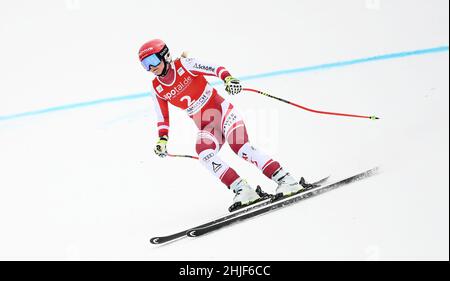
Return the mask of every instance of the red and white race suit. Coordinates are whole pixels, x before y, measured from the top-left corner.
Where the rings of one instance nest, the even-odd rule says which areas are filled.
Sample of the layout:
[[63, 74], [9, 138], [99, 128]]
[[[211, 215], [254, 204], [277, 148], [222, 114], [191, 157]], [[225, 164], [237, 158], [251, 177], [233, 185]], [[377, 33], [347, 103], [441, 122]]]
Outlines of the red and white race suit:
[[205, 78], [205, 76], [215, 76], [223, 80], [231, 74], [224, 67], [202, 62], [192, 58], [180, 58], [171, 63], [171, 67], [167, 75], [163, 77], [155, 77], [152, 82], [154, 93], [153, 98], [157, 119], [158, 132], [159, 136], [169, 135], [169, 114], [168, 103], [185, 110], [187, 114], [195, 123], [199, 130], [196, 145], [196, 149], [201, 163], [228, 187], [234, 182], [239, 179], [239, 175], [217, 155], [223, 144], [228, 142], [232, 150], [243, 159], [254, 164], [269, 178], [280, 168], [280, 164], [254, 147], [250, 145], [245, 125], [241, 117], [230, 103], [218, 94], [217, 90], [212, 87]]

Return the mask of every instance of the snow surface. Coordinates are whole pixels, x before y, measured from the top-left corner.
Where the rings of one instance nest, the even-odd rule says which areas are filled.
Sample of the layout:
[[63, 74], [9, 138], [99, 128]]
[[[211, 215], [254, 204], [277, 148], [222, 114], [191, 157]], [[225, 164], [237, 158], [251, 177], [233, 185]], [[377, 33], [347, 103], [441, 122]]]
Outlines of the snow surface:
[[[244, 86], [256, 88], [312, 108], [359, 114], [374, 114], [382, 117], [379, 121], [325, 116], [307, 112], [253, 93], [228, 98], [245, 117], [252, 143], [277, 159], [294, 174], [312, 180], [331, 174], [334, 180], [377, 166], [382, 169], [379, 175], [258, 218], [226, 228], [197, 239], [186, 239], [164, 246], [149, 245], [149, 237], [174, 233], [224, 214], [234, 195], [192, 159], [159, 159], [152, 151], [156, 137], [155, 118], [150, 98], [133, 99], [0, 121], [0, 259], [169, 260], [449, 260], [449, 80], [448, 51], [245, 81]], [[445, 0], [417, 1], [406, 0], [236, 1], [162, 1], [128, 1], [84, 0], [20, 1], [0, 1], [0, 117], [63, 105], [147, 92], [151, 77], [138, 64], [137, 51], [143, 42], [156, 37], [164, 38], [175, 55], [187, 50], [194, 57], [224, 65], [237, 77], [294, 68], [448, 45], [449, 2]], [[196, 130], [192, 122], [180, 110], [171, 110], [171, 136], [169, 147], [172, 153], [193, 154]], [[254, 167], [237, 158], [226, 145], [220, 155], [253, 185], [260, 184], [269, 192], [276, 187]], [[226, 97], [222, 86], [216, 87]]]

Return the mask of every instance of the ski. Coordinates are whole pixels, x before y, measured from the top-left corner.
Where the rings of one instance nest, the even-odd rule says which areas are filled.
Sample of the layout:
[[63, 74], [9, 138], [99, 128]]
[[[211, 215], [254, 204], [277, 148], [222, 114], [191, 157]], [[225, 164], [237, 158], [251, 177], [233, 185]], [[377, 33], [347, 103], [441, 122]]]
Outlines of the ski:
[[171, 235], [165, 236], [154, 237], [150, 239], [150, 244], [162, 244], [180, 239], [186, 237], [186, 233], [190, 230], [200, 228], [207, 227], [214, 224], [219, 223], [225, 220], [230, 219], [241, 214], [245, 213], [268, 204], [272, 201], [270, 197], [256, 203], [235, 211], [232, 213], [228, 214], [206, 223], [192, 228], [187, 229]]
[[[232, 218], [246, 213], [251, 211], [265, 206], [271, 203], [273, 197], [268, 197], [254, 204], [241, 208], [221, 217], [201, 225], [181, 231], [177, 233], [165, 236], [154, 237], [150, 239], [150, 243], [155, 245], [162, 244], [170, 242], [186, 237], [186, 235], [190, 230], [195, 229], [206, 228], [212, 225], [228, 220], [232, 219]], [[320, 185], [326, 182], [329, 178], [329, 176], [321, 179], [311, 184]]]
[[247, 212], [241, 215], [235, 216], [207, 226], [200, 227], [189, 230], [186, 235], [190, 237], [197, 237], [213, 231], [217, 230], [235, 223], [267, 213], [271, 211], [291, 205], [302, 200], [310, 198], [339, 187], [374, 175], [378, 171], [378, 167], [366, 171], [331, 184], [324, 186], [315, 187], [308, 190], [267, 204], [263, 207], [257, 209], [251, 212]]

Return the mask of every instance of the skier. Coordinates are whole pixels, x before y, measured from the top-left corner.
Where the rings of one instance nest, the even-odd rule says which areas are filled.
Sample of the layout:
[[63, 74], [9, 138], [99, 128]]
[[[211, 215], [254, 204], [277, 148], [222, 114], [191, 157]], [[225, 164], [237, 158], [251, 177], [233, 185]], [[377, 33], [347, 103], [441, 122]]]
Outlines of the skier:
[[243, 159], [257, 166], [263, 174], [277, 183], [276, 195], [287, 196], [299, 192], [305, 187], [302, 180], [301, 184], [277, 162], [250, 144], [245, 125], [241, 117], [230, 103], [218, 94], [217, 90], [208, 83], [204, 76], [215, 76], [224, 81], [226, 91], [231, 95], [237, 95], [243, 90], [239, 80], [233, 77], [225, 67], [202, 62], [193, 58], [180, 58], [172, 60], [168, 47], [162, 40], [154, 39], [144, 44], [139, 51], [139, 58], [144, 68], [156, 76], [152, 82], [154, 107], [156, 112], [159, 138], [153, 151], [162, 158], [168, 155], [167, 144], [169, 137], [169, 116], [168, 103], [185, 110], [188, 115], [194, 122], [199, 129], [196, 144], [196, 151], [202, 164], [225, 185], [235, 193], [233, 204], [229, 209], [232, 210], [258, 202], [261, 198], [255, 190], [232, 168], [217, 155], [224, 143], [228, 142], [232, 150]]

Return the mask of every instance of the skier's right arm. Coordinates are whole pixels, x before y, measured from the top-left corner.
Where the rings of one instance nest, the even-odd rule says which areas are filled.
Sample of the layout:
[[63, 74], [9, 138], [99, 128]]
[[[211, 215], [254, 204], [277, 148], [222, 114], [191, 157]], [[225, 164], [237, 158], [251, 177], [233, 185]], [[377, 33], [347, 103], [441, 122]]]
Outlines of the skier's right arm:
[[168, 102], [164, 99], [153, 93], [151, 95], [153, 100], [155, 112], [156, 114], [158, 134], [159, 137], [154, 149], [154, 151], [158, 156], [163, 157], [167, 156], [167, 149], [166, 147], [168, 139], [170, 122], [169, 121], [169, 115]]

